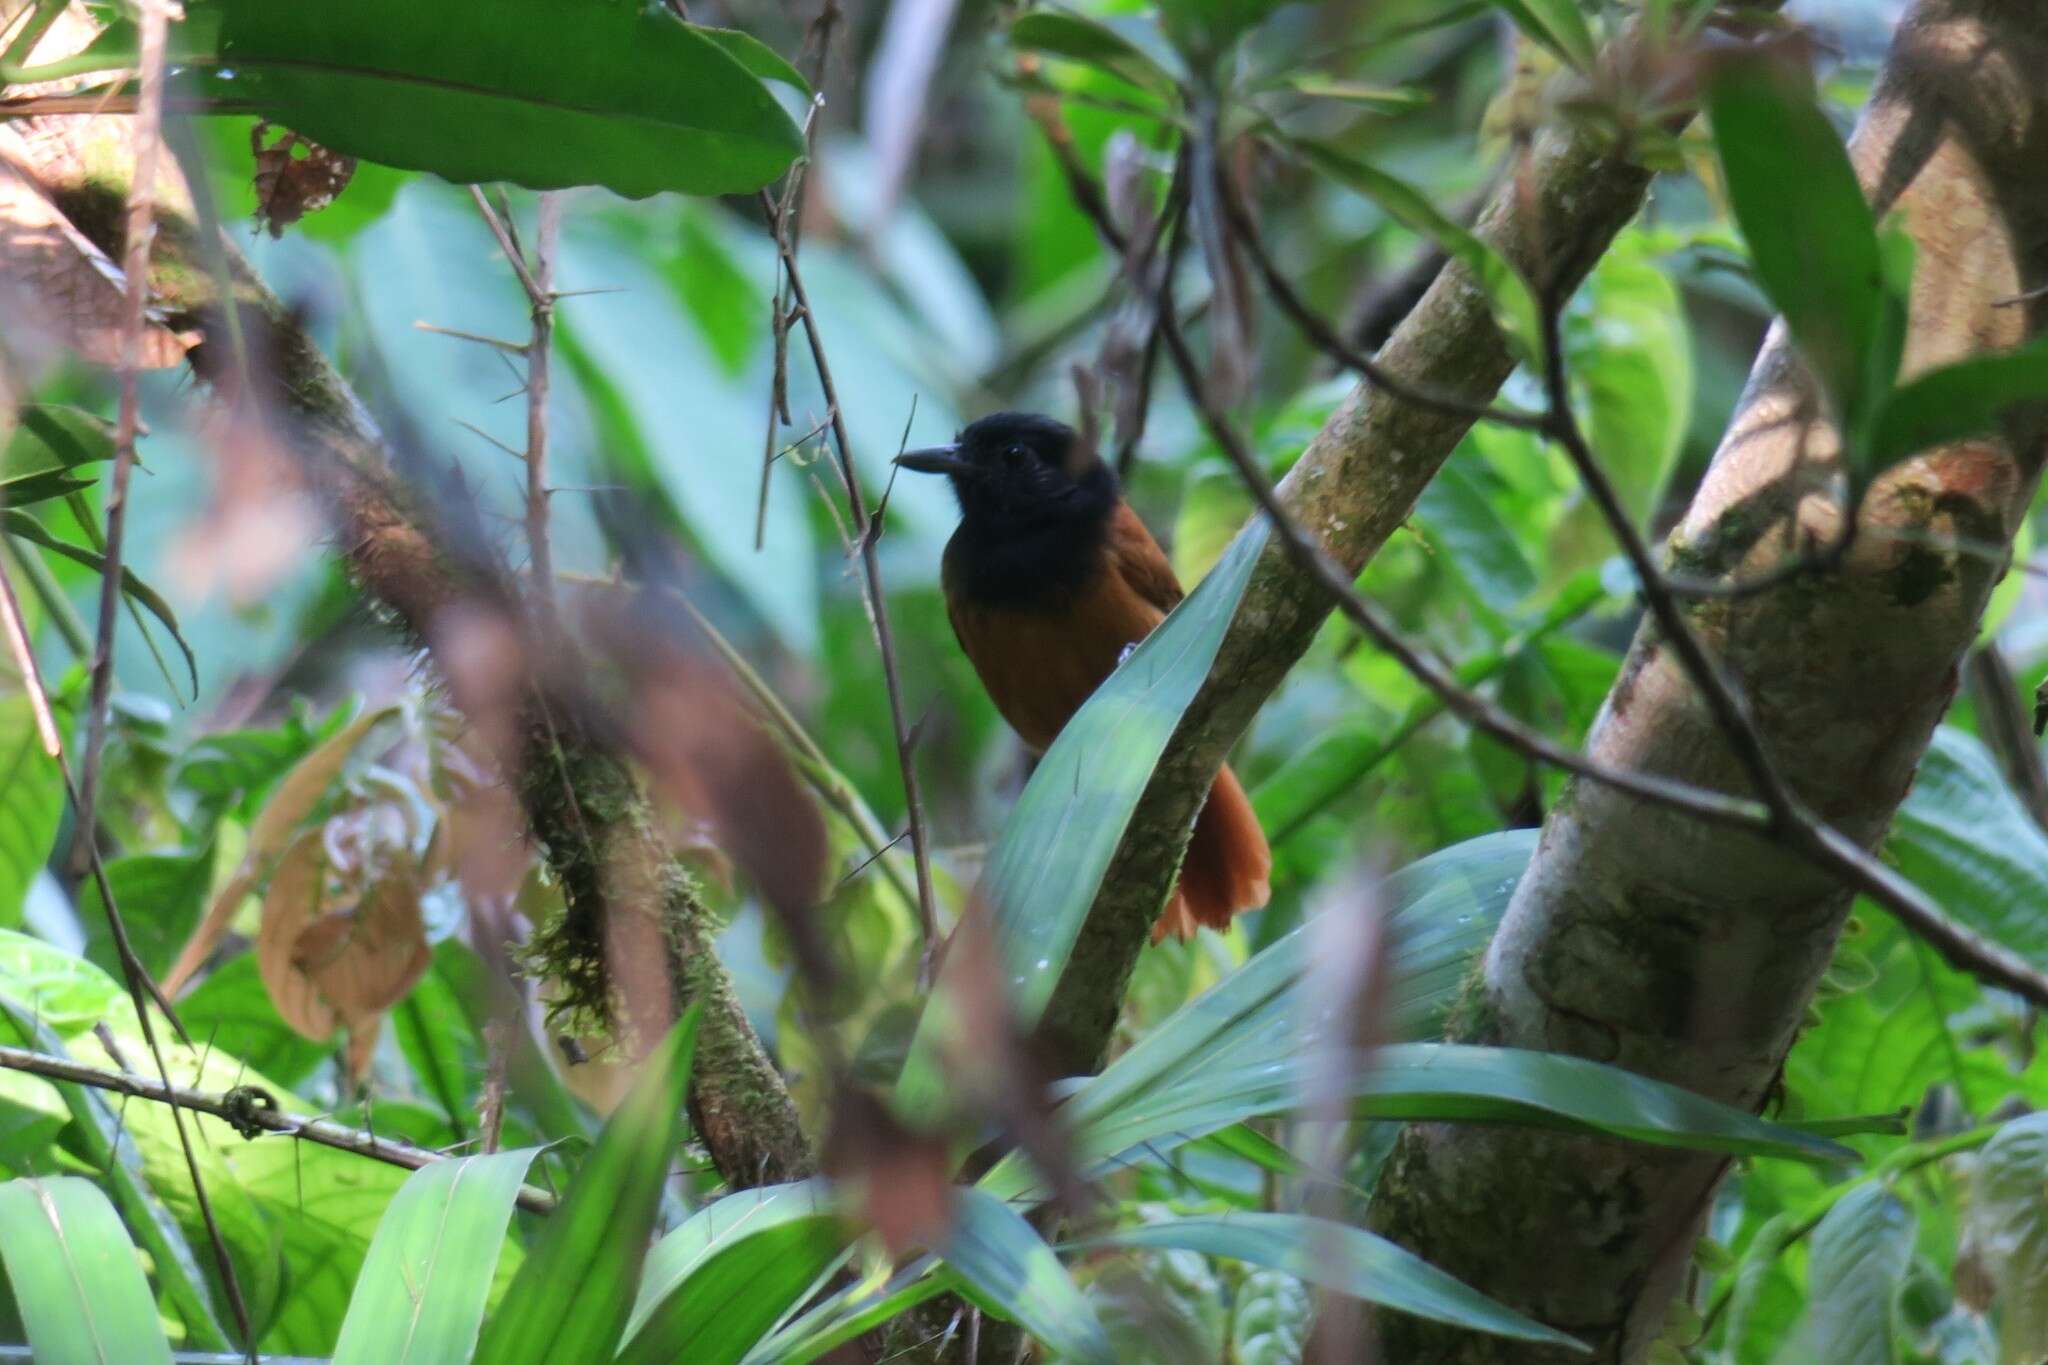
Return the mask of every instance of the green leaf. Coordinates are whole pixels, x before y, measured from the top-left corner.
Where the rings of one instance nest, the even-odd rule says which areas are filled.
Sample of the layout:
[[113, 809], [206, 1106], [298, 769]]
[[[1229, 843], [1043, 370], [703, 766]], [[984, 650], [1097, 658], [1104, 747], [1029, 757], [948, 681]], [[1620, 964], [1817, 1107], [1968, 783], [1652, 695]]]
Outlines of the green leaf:
[[2048, 1202], [2041, 1193], [2048, 1184], [2048, 1114], [2034, 1113], [2004, 1125], [1983, 1148], [1977, 1162], [1965, 1224], [1967, 1240], [1998, 1293], [2001, 1332], [2000, 1365], [2027, 1365], [2048, 1353]]
[[1058, 10], [1040, 9], [1023, 12], [1009, 27], [1010, 42], [1017, 48], [1076, 61], [1163, 96], [1172, 96], [1178, 87], [1174, 77], [1151, 58], [1143, 49], [1109, 26], [1082, 16]]
[[[0, 529], [17, 538], [38, 545], [104, 574], [106, 561], [102, 553], [61, 540], [29, 514], [12, 509], [0, 510]], [[191, 647], [181, 634], [175, 615], [166, 600], [124, 564], [121, 570], [122, 592], [150, 612], [168, 629], [184, 656], [195, 695], [198, 689], [196, 658]]]
[[739, 30], [691, 25], [694, 31], [715, 44], [736, 60], [749, 73], [764, 81], [772, 81], [789, 86], [808, 99], [812, 93], [810, 85], [796, 68], [778, 53], [751, 35]]
[[957, 1190], [953, 1228], [938, 1253], [963, 1281], [974, 1298], [1021, 1325], [1056, 1354], [1084, 1361], [1105, 1362], [1112, 1360], [1105, 1332], [1091, 1305], [1075, 1285], [1055, 1253], [1023, 1217], [1002, 1200], [979, 1188]]
[[1230, 1360], [1239, 1365], [1298, 1365], [1307, 1353], [1309, 1335], [1316, 1317], [1312, 1296], [1295, 1276], [1263, 1268], [1247, 1275], [1235, 1294], [1230, 1325]]
[[[199, 920], [211, 890], [214, 858], [212, 845], [199, 850], [133, 854], [111, 860], [104, 866], [116, 906], [124, 910], [124, 924], [136, 954], [153, 977], [161, 976]], [[79, 913], [88, 941], [87, 956], [115, 974], [121, 968], [96, 879], [88, 879], [79, 890]]]
[[112, 426], [84, 409], [58, 405], [25, 404], [16, 413], [14, 430], [0, 446], [0, 506], [19, 507], [89, 487], [92, 481], [76, 472], [81, 466], [110, 460], [115, 452]]
[[776, 179], [803, 150], [802, 131], [760, 81], [794, 74], [758, 45], [713, 36], [677, 20], [662, 7], [630, 3], [580, 4], [570, 0], [459, 0], [423, 5], [404, 0], [357, 0], [345, 6], [278, 6], [263, 0], [192, 0], [173, 32], [173, 55], [206, 96], [253, 110], [339, 152], [464, 183], [504, 180], [539, 190], [597, 183], [634, 199], [666, 190], [713, 195], [751, 191]]
[[467, 967], [453, 961], [474, 952], [457, 939], [448, 939], [435, 946], [432, 965], [390, 1015], [398, 1044], [421, 1087], [435, 1101], [458, 1134], [466, 1132], [482, 1085], [486, 1059], [479, 1034], [464, 1006], [454, 978]]
[[335, 1365], [428, 1365], [469, 1359], [476, 1342], [507, 1227], [525, 1175], [538, 1149], [529, 1149], [436, 1162], [408, 1176], [381, 1219], [356, 1283], [333, 1359]]
[[1814, 1231], [1808, 1278], [1810, 1304], [1806, 1358], [1816, 1365], [1889, 1365], [1898, 1359], [1893, 1311], [1913, 1254], [1914, 1218], [1882, 1183], [1873, 1182], [1860, 1186], [1835, 1203]]
[[1444, 550], [1443, 560], [1468, 585], [1479, 604], [1497, 617], [1509, 618], [1538, 585], [1538, 576], [1517, 535], [1488, 498], [1486, 466], [1472, 456], [1453, 456], [1424, 490], [1413, 515], [1431, 542]]
[[0, 930], [20, 925], [28, 890], [49, 856], [63, 814], [64, 794], [58, 766], [43, 750], [31, 702], [26, 695], [0, 696]]
[[661, 1365], [673, 1361], [725, 1365], [739, 1361], [845, 1257], [848, 1235], [827, 1190], [815, 1182], [803, 1182], [739, 1192], [712, 1203], [658, 1243], [649, 1256], [619, 1359], [623, 1365]]
[[[110, 1094], [91, 1087], [67, 1084], [55, 1087], [73, 1125], [67, 1141], [98, 1172], [152, 1265], [168, 1309], [185, 1324], [187, 1344], [204, 1349], [227, 1351], [230, 1345], [216, 1318], [204, 1275], [178, 1222], [148, 1184], [134, 1142], [125, 1141], [124, 1112]], [[68, 1058], [68, 1050], [55, 1032], [8, 995], [6, 982], [0, 979], [0, 1036], [48, 1056]]]
[[1707, 102], [1732, 212], [1750, 249], [1758, 282], [1777, 309], [1841, 422], [1852, 468], [1868, 469], [1861, 453], [1871, 412], [1884, 400], [1896, 373], [1873, 373], [1872, 364], [1884, 347], [1888, 271], [1872, 214], [1840, 139], [1803, 82], [1775, 63], [1740, 59], [1720, 62], [1709, 81]]
[[60, 1177], [0, 1182], [0, 1256], [39, 1365], [170, 1365], [169, 1346], [138, 1257], [115, 1211], [98, 1188], [80, 1177]]
[[1950, 442], [1993, 432], [2002, 416], [2015, 405], [2048, 401], [2048, 337], [2016, 350], [1978, 357], [1935, 369], [1898, 386], [1880, 410], [1871, 438], [1871, 464], [1881, 469], [1909, 455]]
[[287, 1086], [298, 1086], [335, 1048], [302, 1037], [280, 1018], [262, 981], [255, 953], [240, 953], [209, 971], [201, 983], [178, 1001], [179, 1014], [195, 1038], [207, 1040], [215, 1050], [246, 1061], [252, 1068]]
[[1499, 6], [1525, 35], [1540, 43], [1580, 72], [1591, 72], [1597, 63], [1597, 49], [1591, 32], [1575, 0], [1497, 0]]
[[1284, 1271], [1308, 1282], [1401, 1312], [1477, 1331], [1584, 1351], [1589, 1349], [1575, 1339], [1509, 1309], [1389, 1241], [1358, 1228], [1323, 1218], [1287, 1213], [1236, 1213], [1222, 1216], [1173, 1218], [1119, 1229], [1080, 1243], [1078, 1249], [1111, 1246], [1187, 1249]]
[[961, 1288], [959, 1276], [929, 1255], [916, 1259], [878, 1286], [850, 1285], [833, 1293], [765, 1341], [747, 1359], [747, 1365], [804, 1365], [898, 1316], [912, 1307]]
[[[1127, 658], [1066, 725], [1041, 761], [1006, 823], [980, 882], [979, 899], [992, 917], [996, 953], [1019, 1025], [1029, 1029], [1046, 1005], [1134, 809], [1187, 705], [1207, 675], [1266, 537], [1263, 521], [1243, 533], [1211, 573]], [[950, 975], [944, 971], [919, 1024], [899, 1085], [898, 1098], [915, 1113], [941, 1104], [945, 1085], [936, 1060], [941, 1037], [953, 1024]]]
[[33, 1017], [67, 1040], [90, 1030], [95, 1023], [106, 1022], [117, 1029], [136, 1028], [132, 1003], [124, 986], [95, 963], [26, 934], [0, 928], [0, 993], [22, 1005]]
[[1284, 4], [1287, 0], [1163, 0], [1159, 8], [1165, 27], [1180, 47], [1203, 59], [1218, 56], [1243, 33], [1256, 26]]
[[698, 1007], [693, 1004], [662, 1044], [649, 1056], [644, 1073], [602, 1131], [592, 1151], [484, 1331], [474, 1358], [478, 1365], [536, 1365], [563, 1360], [598, 1361], [609, 1358], [620, 1339], [680, 1130], [695, 1041]]
[[1465, 266], [1493, 301], [1500, 327], [1526, 359], [1537, 360], [1544, 354], [1539, 311], [1529, 285], [1507, 259], [1472, 232], [1447, 217], [1419, 189], [1324, 142], [1313, 139], [1291, 139], [1291, 146], [1316, 170], [1369, 198], [1400, 225], [1437, 243], [1452, 258]]
[[1340, 101], [1381, 112], [1396, 113], [1426, 106], [1432, 100], [1429, 91], [1415, 88], [1375, 86], [1333, 78], [1319, 72], [1296, 72], [1285, 76], [1284, 85], [1304, 96]]
[[[1296, 988], [1303, 977], [1306, 928], [1282, 938], [1165, 1020], [1072, 1095], [1060, 1110], [1076, 1145], [1076, 1160], [1111, 1164], [1124, 1151], [1171, 1137], [1189, 1139], [1228, 1127], [1262, 1110], [1227, 1092], [1248, 1074], [1276, 1066], [1292, 1075], [1301, 1034]], [[1387, 985], [1390, 1036], [1401, 1038], [1433, 1037], [1460, 989], [1473, 955], [1483, 948], [1534, 850], [1537, 831], [1519, 830], [1482, 837], [1428, 856], [1388, 877], [1379, 892], [1389, 915], [1386, 933], [1394, 954]], [[1036, 1187], [1022, 1156], [1012, 1153], [984, 1176], [981, 1185], [1004, 1197], [1019, 1197]], [[1292, 1095], [1274, 1107], [1292, 1107]]]

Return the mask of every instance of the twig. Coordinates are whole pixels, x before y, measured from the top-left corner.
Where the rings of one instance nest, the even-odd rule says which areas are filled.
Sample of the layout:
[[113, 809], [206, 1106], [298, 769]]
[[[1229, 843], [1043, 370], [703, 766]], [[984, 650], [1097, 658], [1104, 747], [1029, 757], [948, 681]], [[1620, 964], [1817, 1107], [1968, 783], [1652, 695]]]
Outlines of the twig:
[[2037, 825], [2048, 830], [2048, 771], [2044, 771], [2043, 758], [2028, 715], [2022, 705], [2018, 685], [1996, 640], [1984, 644], [1972, 652], [1967, 669], [1980, 720], [1979, 728]]
[[[928, 837], [914, 761], [914, 740], [908, 721], [879, 562], [880, 509], [871, 521], [851, 454], [851, 447], [818, 324], [811, 308], [790, 236], [778, 227], [776, 233], [778, 252], [795, 310], [801, 321], [830, 422], [838, 471], [845, 488], [854, 541], [862, 564], [865, 593], [881, 659], [905, 799], [917, 881], [920, 926], [924, 941], [919, 974], [920, 984], [929, 984], [939, 933], [929, 861]], [[775, 205], [765, 190], [760, 192], [761, 206], [774, 222]]]
[[[109, 485], [97, 638], [92, 663], [83, 770], [76, 781], [52, 720], [41, 736], [58, 769], [76, 816], [73, 860], [82, 860], [94, 878], [144, 1040], [163, 1085], [170, 1087], [170, 1074], [151, 1014], [152, 1003], [160, 1007], [181, 1038], [190, 1043], [175, 1013], [134, 950], [110, 885], [96, 837], [96, 803], [110, 707], [115, 624], [122, 599], [121, 570], [128, 490], [139, 427], [139, 378], [162, 131], [169, 21], [167, 0], [141, 0], [137, 119], [134, 133], [135, 167], [127, 207], [119, 406], [117, 415], [115, 465]], [[174, 1103], [171, 1114], [195, 1197], [247, 1358], [255, 1361], [256, 1342], [236, 1271], [214, 1213], [182, 1113]], [[39, 721], [50, 716], [47, 695], [34, 659], [11, 581], [0, 567], [0, 609], [7, 617], [6, 632], [27, 689], [41, 696]]]
[[[19, 1047], [0, 1045], [0, 1068], [32, 1074], [49, 1080], [77, 1084], [168, 1105], [176, 1112], [188, 1111], [221, 1119], [252, 1140], [259, 1132], [289, 1136], [414, 1171], [448, 1158], [439, 1153], [382, 1138], [324, 1119], [294, 1115], [276, 1107], [274, 1097], [256, 1087], [241, 1087], [218, 1093], [181, 1086], [131, 1073], [104, 1069]], [[523, 1186], [517, 1199], [520, 1207], [542, 1214], [552, 1212], [556, 1201], [543, 1191]]]

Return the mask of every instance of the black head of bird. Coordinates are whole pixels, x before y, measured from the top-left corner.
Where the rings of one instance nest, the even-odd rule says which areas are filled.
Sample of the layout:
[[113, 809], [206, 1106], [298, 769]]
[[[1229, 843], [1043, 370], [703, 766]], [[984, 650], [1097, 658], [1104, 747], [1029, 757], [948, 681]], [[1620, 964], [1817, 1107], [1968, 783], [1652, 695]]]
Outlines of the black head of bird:
[[1115, 476], [1071, 427], [1052, 418], [1021, 412], [999, 412], [979, 419], [965, 427], [951, 444], [907, 452], [895, 462], [905, 469], [948, 475], [966, 521], [999, 533], [1006, 525], [1037, 526], [1049, 521], [1100, 522], [1114, 507], [1119, 496]]

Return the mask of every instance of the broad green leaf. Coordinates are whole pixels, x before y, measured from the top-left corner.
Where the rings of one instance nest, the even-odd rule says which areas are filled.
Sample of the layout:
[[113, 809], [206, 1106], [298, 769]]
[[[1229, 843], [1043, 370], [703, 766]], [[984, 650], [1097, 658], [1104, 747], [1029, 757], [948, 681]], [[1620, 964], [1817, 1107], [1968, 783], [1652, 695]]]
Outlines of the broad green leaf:
[[1578, 71], [1590, 73], [1597, 63], [1597, 50], [1592, 34], [1576, 0], [1495, 0], [1522, 32], [1549, 49]]
[[1218, 56], [1240, 36], [1260, 23], [1287, 0], [1163, 0], [1159, 7], [1165, 28], [1180, 48], [1198, 59], [1212, 59]]
[[681, 1126], [700, 1008], [694, 1004], [647, 1061], [644, 1073], [609, 1122], [498, 1308], [486, 1324], [474, 1358], [478, 1365], [536, 1365], [563, 1360], [600, 1361], [609, 1357], [621, 1337]]
[[467, 1360], [475, 1346], [509, 1219], [536, 1149], [527, 1149], [437, 1162], [410, 1174], [384, 1213], [358, 1277], [333, 1358], [335, 1365], [428, 1365]]
[[1509, 618], [1538, 585], [1538, 576], [1518, 536], [1487, 497], [1487, 469], [1475, 458], [1453, 456], [1426, 488], [1413, 513], [1431, 544], [1441, 549], [1444, 562], [1468, 586], [1479, 605], [1499, 618]]
[[[1038, 1019], [1067, 961], [1084, 918], [1139, 799], [1187, 705], [1207, 675], [1266, 537], [1263, 521], [1244, 532], [1210, 574], [1127, 658], [1058, 734], [1006, 822], [979, 885], [978, 900], [992, 917], [996, 954], [1018, 1023], [1027, 1029]], [[938, 1105], [944, 1085], [936, 1060], [941, 1036], [954, 1025], [944, 970], [921, 1021], [899, 1084], [898, 1097], [914, 1111]]]
[[1913, 1254], [1914, 1218], [1883, 1184], [1873, 1182], [1854, 1189], [1831, 1208], [1814, 1232], [1808, 1276], [1810, 1303], [1806, 1358], [1816, 1365], [1889, 1365], [1898, 1359], [1893, 1310]]
[[60, 772], [54, 760], [43, 751], [31, 702], [26, 695], [0, 696], [0, 930], [20, 925], [24, 903], [31, 884], [49, 856], [63, 814], [64, 796]]
[[1082, 1241], [1077, 1249], [1117, 1246], [1187, 1249], [1284, 1271], [1298, 1278], [1394, 1310], [1490, 1334], [1585, 1350], [1575, 1339], [1509, 1309], [1389, 1241], [1358, 1228], [1323, 1218], [1283, 1213], [1239, 1213], [1221, 1216], [1172, 1218], [1123, 1228]]
[[254, 953], [239, 953], [208, 972], [202, 982], [177, 1002], [180, 1016], [194, 1037], [207, 1040], [215, 1050], [247, 1062], [252, 1068], [287, 1086], [297, 1086], [335, 1049], [334, 1044], [317, 1043], [303, 1037], [281, 1019], [262, 980]]
[[956, 1292], [962, 1287], [957, 1273], [941, 1265], [934, 1256], [923, 1256], [876, 1284], [853, 1284], [835, 1292], [768, 1338], [745, 1358], [745, 1365], [804, 1365], [942, 1293]]
[[1709, 82], [1707, 103], [1731, 209], [1749, 247], [1757, 277], [1831, 403], [1853, 461], [1858, 459], [1872, 410], [1884, 400], [1895, 374], [1872, 374], [1873, 360], [1884, 345], [1887, 270], [1873, 217], [1839, 137], [1805, 86], [1776, 64], [1731, 59], [1717, 66]]
[[94, 1184], [77, 1176], [42, 1179], [19, 1179], [0, 1183], [0, 1256], [39, 1365], [170, 1365], [169, 1346], [137, 1254], [112, 1206]]
[[2012, 351], [1978, 357], [1935, 369], [1898, 386], [1879, 411], [1871, 439], [1871, 463], [1881, 469], [1909, 455], [1953, 441], [1993, 432], [2004, 413], [2019, 404], [2048, 402], [2048, 337]]
[[452, 961], [474, 951], [453, 937], [435, 946], [431, 967], [391, 1012], [390, 1018], [399, 1046], [423, 1091], [434, 1100], [458, 1133], [466, 1131], [481, 1091], [486, 1061], [481, 1038], [459, 996], [455, 975], [465, 969]]
[[[26, 512], [0, 509], [0, 529], [19, 539], [40, 546], [104, 574], [106, 558], [99, 552], [62, 540]], [[165, 626], [183, 654], [195, 694], [198, 688], [196, 658], [191, 647], [182, 635], [174, 613], [166, 600], [124, 564], [121, 569], [121, 586], [124, 595], [147, 610]]]
[[1024, 12], [1010, 25], [1009, 38], [1014, 47], [1080, 62], [1154, 93], [1171, 97], [1176, 90], [1176, 80], [1137, 45], [1111, 27], [1092, 19], [1059, 10], [1037, 9]]
[[[1079, 1089], [1062, 1107], [1062, 1116], [1080, 1147], [1107, 1164], [1129, 1148], [1171, 1137], [1192, 1138], [1233, 1125], [1256, 1112], [1224, 1096], [1225, 1078], [1275, 1067], [1288, 1071], [1301, 1034], [1296, 989], [1303, 976], [1306, 929], [1296, 929], [1177, 1011]], [[1388, 877], [1379, 892], [1388, 914], [1387, 938], [1395, 955], [1387, 986], [1390, 1036], [1407, 1039], [1434, 1036], [1463, 983], [1473, 955], [1484, 947], [1536, 845], [1536, 831], [1522, 830], [1486, 836], [1430, 855]], [[1019, 1197], [1034, 1187], [1023, 1158], [1013, 1153], [988, 1172], [981, 1184], [1004, 1197]]]
[[80, 472], [82, 466], [112, 459], [114, 453], [113, 428], [102, 419], [83, 409], [58, 405], [26, 404], [15, 414], [15, 427], [0, 446], [0, 506], [18, 507], [58, 497], [90, 486], [91, 479]]
[[[214, 859], [211, 845], [198, 850], [132, 854], [107, 861], [105, 869], [116, 907], [121, 909], [132, 948], [153, 977], [160, 977], [201, 916], [211, 887]], [[79, 913], [88, 941], [87, 955], [111, 973], [120, 972], [120, 963], [96, 879], [86, 879], [79, 891]]]
[[732, 1365], [747, 1355], [776, 1323], [804, 1300], [846, 1255], [848, 1234], [826, 1191], [816, 1184], [805, 1183], [737, 1193], [710, 1205], [658, 1244], [650, 1256], [620, 1359], [623, 1365], [657, 1365], [684, 1360], [705, 1365]]
[[761, 74], [786, 81], [786, 66], [755, 45], [707, 35], [657, 6], [546, 0], [463, 0], [423, 5], [404, 0], [358, 0], [345, 6], [276, 6], [264, 0], [192, 0], [172, 34], [173, 54], [205, 95], [253, 110], [336, 151], [401, 168], [430, 171], [458, 183], [505, 180], [539, 190], [597, 183], [634, 199], [666, 190], [717, 195], [754, 190], [778, 177], [803, 150], [801, 130], [761, 83]]
[[51, 1140], [72, 1118], [58, 1087], [34, 1075], [0, 1067], [0, 1168], [19, 1170], [41, 1170], [45, 1152]]
[[808, 98], [812, 92], [808, 82], [792, 64], [758, 39], [740, 30], [692, 25], [694, 31], [721, 48], [751, 74], [765, 81], [774, 81], [788, 86]]
[[803, 1181], [739, 1191], [712, 1202], [657, 1242], [647, 1256], [633, 1308], [622, 1337], [629, 1345], [655, 1309], [697, 1271], [707, 1259], [730, 1244], [762, 1230], [797, 1220], [837, 1218], [828, 1192], [819, 1182]]
[[1997, 763], [1979, 740], [1953, 726], [1939, 727], [1896, 819], [1886, 849], [1902, 872], [1935, 899], [1950, 916], [2044, 969], [2048, 969], [2048, 923], [2039, 912], [2048, 902], [2048, 837], [2013, 794]]
[[0, 928], [0, 994], [21, 1005], [35, 1019], [68, 1040], [91, 1029], [95, 1023], [106, 1022], [120, 1032], [136, 1029], [133, 1007], [125, 987], [97, 964], [26, 934]]
[[1439, 210], [1423, 192], [1399, 178], [1355, 158], [1325, 142], [1305, 138], [1292, 140], [1291, 145], [1314, 169], [1369, 198], [1400, 225], [1436, 243], [1467, 268], [1492, 300], [1500, 326], [1526, 359], [1539, 361], [1543, 354], [1541, 324], [1535, 298], [1519, 271], [1492, 247]]
[[1018, 1323], [1058, 1355], [1082, 1361], [1105, 1362], [1112, 1360], [1104, 1330], [1094, 1311], [1055, 1254], [1030, 1224], [1004, 1201], [981, 1189], [967, 1188], [956, 1192], [954, 1226], [938, 1254], [960, 1277], [974, 1298]]
[[[167, 1307], [185, 1325], [188, 1345], [215, 1350], [228, 1350], [229, 1343], [217, 1319], [204, 1274], [181, 1227], [144, 1178], [143, 1166], [133, 1141], [127, 1138], [123, 1120], [128, 1107], [109, 1093], [91, 1087], [65, 1084], [54, 1088], [73, 1126], [66, 1140], [96, 1170], [150, 1261]], [[6, 983], [0, 979], [0, 1040], [20, 1045], [47, 1056], [69, 1057], [62, 1038], [9, 995]], [[9, 1071], [5, 1077], [24, 1080], [33, 1078]]]
[[2001, 1330], [1999, 1365], [2031, 1365], [2048, 1352], [2048, 1201], [2041, 1192], [2048, 1186], [2048, 1114], [2034, 1113], [2007, 1124], [1981, 1149], [1965, 1222], [1968, 1243], [1997, 1290]]

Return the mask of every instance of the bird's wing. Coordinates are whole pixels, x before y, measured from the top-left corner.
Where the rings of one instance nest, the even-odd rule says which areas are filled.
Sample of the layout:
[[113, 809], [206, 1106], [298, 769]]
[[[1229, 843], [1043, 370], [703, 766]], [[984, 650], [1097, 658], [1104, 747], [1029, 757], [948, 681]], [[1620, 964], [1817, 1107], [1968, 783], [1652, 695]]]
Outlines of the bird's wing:
[[1182, 600], [1184, 592], [1165, 554], [1128, 503], [1119, 502], [1109, 527], [1108, 552], [1112, 568], [1136, 594], [1164, 615]]

